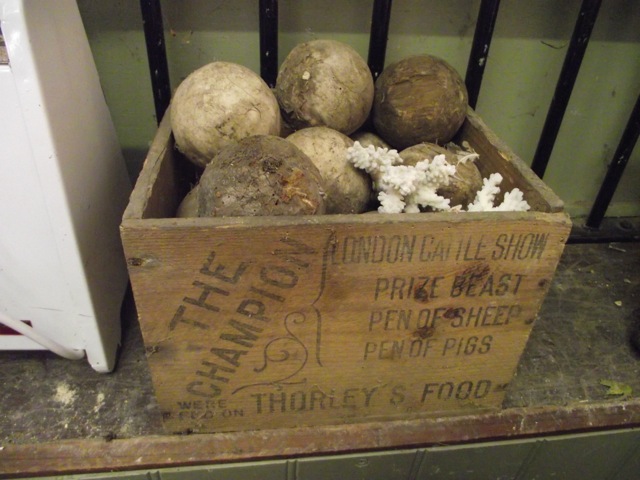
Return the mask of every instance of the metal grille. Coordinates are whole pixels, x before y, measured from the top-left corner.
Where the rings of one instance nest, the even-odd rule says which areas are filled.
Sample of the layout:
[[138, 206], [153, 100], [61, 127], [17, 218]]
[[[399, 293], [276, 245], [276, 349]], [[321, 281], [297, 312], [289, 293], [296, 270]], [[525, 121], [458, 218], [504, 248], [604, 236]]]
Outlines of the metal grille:
[[[565, 58], [538, 143], [531, 167], [539, 177], [543, 178], [565, 114], [600, 8], [601, 0], [583, 0]], [[626, 221], [612, 227], [605, 217], [607, 210], [624, 172], [640, 133], [640, 95], [632, 111], [585, 224], [574, 227], [570, 242], [640, 241], [640, 232], [634, 222]], [[164, 37], [160, 0], [141, 0], [141, 5], [156, 114], [159, 123], [170, 101], [171, 91]], [[469, 105], [475, 108], [481, 89], [483, 74], [486, 67], [495, 24], [499, 12], [500, 0], [482, 0], [477, 17], [474, 35], [464, 80], [469, 93]], [[270, 86], [274, 86], [278, 68], [278, 0], [259, 0], [260, 75]], [[368, 55], [368, 64], [375, 80], [384, 68], [390, 19], [392, 12], [392, 0], [373, 0]]]

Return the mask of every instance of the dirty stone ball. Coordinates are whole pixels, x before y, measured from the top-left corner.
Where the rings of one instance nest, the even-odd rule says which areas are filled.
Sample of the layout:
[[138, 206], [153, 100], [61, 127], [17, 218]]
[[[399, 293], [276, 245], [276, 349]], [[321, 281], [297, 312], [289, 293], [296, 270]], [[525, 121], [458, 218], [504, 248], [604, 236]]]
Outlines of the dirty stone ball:
[[344, 214], [356, 214], [364, 212], [367, 208], [372, 196], [372, 183], [370, 177], [362, 170], [356, 168], [347, 158], [347, 150], [355, 143], [350, 138], [336, 130], [326, 127], [320, 126], [302, 129], [297, 131], [285, 139], [295, 145], [311, 159], [321, 173], [324, 182], [326, 197], [325, 197], [327, 213]]
[[384, 148], [389, 149], [393, 148], [378, 135], [372, 132], [363, 130], [351, 134], [350, 137], [354, 142], [357, 141], [365, 148], [372, 144], [376, 148]]
[[258, 135], [245, 138], [235, 144], [224, 147], [206, 167], [197, 185], [198, 217], [227, 216], [292, 215], [312, 215], [325, 213], [324, 192], [322, 179], [320, 173], [311, 160], [293, 144], [280, 137], [268, 135]]
[[285, 120], [295, 129], [317, 126], [326, 126], [348, 135], [363, 125], [369, 115], [373, 101], [374, 85], [372, 74], [364, 59], [349, 45], [333, 40], [314, 40], [296, 45], [287, 56], [280, 67], [276, 81], [275, 92]]
[[399, 152], [400, 157], [403, 158], [405, 165], [413, 166], [425, 159], [432, 160], [436, 155], [445, 154], [445, 160], [451, 165], [457, 166], [455, 175], [451, 177], [448, 185], [439, 187], [437, 191], [438, 195], [450, 199], [450, 206], [455, 206], [460, 205], [464, 208], [474, 201], [476, 194], [482, 187], [483, 183], [481, 174], [474, 161], [470, 160], [463, 162], [459, 162], [456, 154], [445, 148], [435, 144], [427, 143], [419, 143]]
[[244, 66], [233, 63], [220, 61], [208, 64], [194, 71], [183, 80], [175, 91], [170, 108], [171, 124], [176, 146], [188, 159], [202, 168], [224, 147], [252, 135], [262, 134], [269, 135], [279, 135], [281, 127], [281, 118], [278, 103], [272, 91], [259, 75]]
[[374, 125], [380, 136], [395, 148], [402, 149], [423, 142], [442, 144], [449, 142], [458, 131], [465, 119], [468, 103], [468, 94], [463, 80], [456, 70], [444, 60], [430, 55], [419, 55], [406, 58], [385, 68], [376, 82], [372, 117]]
[[198, 199], [197, 195], [198, 187], [197, 185], [187, 193], [180, 203], [177, 209], [176, 216], [178, 218], [189, 218], [198, 216]]

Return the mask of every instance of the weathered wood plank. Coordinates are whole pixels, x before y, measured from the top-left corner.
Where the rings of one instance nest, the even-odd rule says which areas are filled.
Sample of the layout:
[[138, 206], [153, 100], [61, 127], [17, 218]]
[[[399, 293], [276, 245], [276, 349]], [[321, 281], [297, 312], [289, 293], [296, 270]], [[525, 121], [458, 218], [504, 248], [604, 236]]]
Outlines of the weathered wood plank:
[[511, 214], [507, 234], [503, 220], [490, 214], [476, 216], [412, 215], [397, 223], [367, 218], [360, 222], [329, 223], [325, 217], [318, 224], [293, 220], [263, 227], [258, 219], [214, 228], [208, 221], [196, 224], [156, 220], [152, 229], [146, 224], [128, 222], [122, 232], [151, 371], [168, 431], [221, 431], [373, 420], [499, 408], [561, 254], [570, 226], [563, 214]]
[[269, 217], [170, 219], [187, 187], [181, 175], [187, 166], [174, 147], [167, 115], [156, 136], [120, 228], [152, 376], [168, 432], [210, 432], [379, 420], [486, 411], [499, 408], [560, 257], [570, 229], [570, 222], [555, 198], [471, 110], [459, 137], [478, 150], [484, 170], [504, 173], [507, 188], [521, 188], [534, 208], [529, 212], [456, 213], [384, 215], [328, 215], [291, 218]]
[[563, 210], [564, 204], [560, 198], [514, 153], [512, 149], [493, 132], [473, 110], [469, 109], [466, 120], [457, 136], [459, 142], [468, 141], [480, 156], [478, 166], [485, 177], [494, 172], [498, 172], [503, 176], [502, 191], [510, 190], [516, 187], [523, 191], [525, 198], [534, 210], [549, 212], [559, 212]]
[[640, 427], [640, 400], [634, 399], [622, 404], [606, 403], [579, 404], [562, 407], [543, 407], [520, 409], [511, 409], [479, 415], [313, 427], [211, 434], [177, 435], [159, 435], [109, 441], [84, 439], [34, 444], [6, 445], [0, 450], [0, 478], [15, 478], [32, 475], [48, 475], [209, 464], [348, 452], [381, 450], [391, 448], [417, 447], [487, 440], [522, 438], [535, 435], [577, 432], [602, 429]]

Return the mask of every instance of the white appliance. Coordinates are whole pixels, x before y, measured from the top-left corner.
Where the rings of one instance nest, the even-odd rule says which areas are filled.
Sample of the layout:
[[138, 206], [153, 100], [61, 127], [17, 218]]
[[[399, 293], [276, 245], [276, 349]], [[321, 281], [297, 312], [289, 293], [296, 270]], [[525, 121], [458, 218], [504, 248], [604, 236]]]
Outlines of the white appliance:
[[[0, 322], [24, 325], [29, 336], [12, 334], [4, 327], [0, 329], [0, 350], [36, 350], [50, 344], [72, 357], [86, 357], [95, 371], [108, 372], [114, 368], [120, 336], [120, 310], [128, 280], [119, 234], [119, 225], [131, 188], [125, 165], [75, 0], [0, 0], [0, 25], [8, 58], [0, 63]], [[38, 344], [31, 337], [42, 340]]]

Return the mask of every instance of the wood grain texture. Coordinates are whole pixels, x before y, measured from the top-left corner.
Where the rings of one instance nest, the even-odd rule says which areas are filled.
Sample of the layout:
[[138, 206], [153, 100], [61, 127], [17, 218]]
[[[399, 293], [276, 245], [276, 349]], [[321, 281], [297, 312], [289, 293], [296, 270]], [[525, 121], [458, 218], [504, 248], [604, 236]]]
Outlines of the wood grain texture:
[[[640, 426], [640, 385], [637, 373], [638, 356], [628, 343], [627, 330], [638, 322], [639, 244], [568, 245], [514, 379], [509, 386], [504, 408], [501, 412], [406, 421], [364, 423], [333, 427], [325, 426], [219, 434], [163, 435], [159, 409], [155, 401], [134, 311], [128, 311], [122, 352], [117, 370], [106, 377], [81, 362], [69, 362], [50, 354], [5, 352], [0, 355], [0, 412], [0, 475], [4, 478], [85, 471], [134, 470], [148, 467], [171, 467], [180, 465], [251, 461], [279, 457], [285, 451], [298, 458], [316, 455], [388, 450], [421, 445], [457, 444], [471, 448], [476, 441], [496, 439], [522, 439], [576, 432], [614, 431]], [[634, 394], [628, 398], [607, 395], [600, 379], [614, 379], [632, 386]], [[56, 389], [62, 386], [77, 399], [68, 405], [61, 403]], [[632, 478], [640, 459], [636, 450], [635, 462], [614, 478]]]
[[266, 227], [255, 222], [217, 227], [156, 220], [153, 229], [131, 223], [122, 231], [151, 372], [169, 431], [208, 431], [302, 425], [417, 416], [426, 412], [465, 411], [499, 407], [551, 279], [569, 230], [564, 215], [513, 216], [506, 235], [501, 220], [487, 215], [453, 220], [436, 215], [399, 223], [375, 221], [312, 224], [296, 222]]
[[518, 409], [511, 409], [480, 415], [329, 426], [227, 433], [166, 436], [161, 435], [109, 441], [99, 440], [75, 440], [25, 445], [6, 445], [0, 452], [0, 478], [17, 478], [30, 475], [48, 475], [153, 468], [294, 457], [343, 452], [361, 452], [396, 448], [451, 444], [491, 439], [521, 438], [535, 435], [573, 432], [603, 428], [630, 428], [640, 426], [640, 402], [636, 399], [621, 405], [609, 403]]
[[564, 204], [560, 198], [515, 154], [512, 149], [496, 135], [473, 110], [469, 109], [466, 120], [458, 134], [457, 142], [468, 141], [480, 156], [478, 165], [484, 177], [494, 172], [498, 172], [503, 176], [502, 191], [518, 188], [524, 193], [524, 197], [534, 210], [549, 212], [559, 212], [563, 210]]
[[504, 173], [509, 188], [522, 188], [534, 207], [530, 212], [449, 213], [388, 215], [344, 215], [171, 219], [184, 188], [184, 161], [174, 148], [167, 116], [158, 131], [122, 222], [121, 233], [152, 376], [168, 432], [211, 432], [414, 418], [430, 415], [477, 412], [499, 409], [567, 239], [570, 222], [552, 198], [471, 110], [459, 137], [478, 149], [486, 168]]

